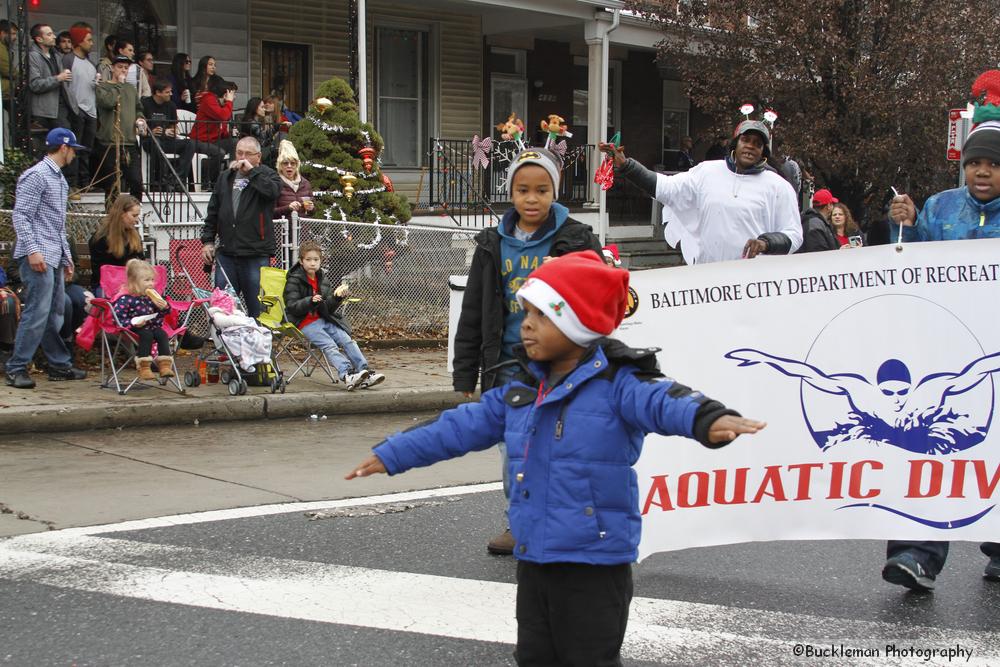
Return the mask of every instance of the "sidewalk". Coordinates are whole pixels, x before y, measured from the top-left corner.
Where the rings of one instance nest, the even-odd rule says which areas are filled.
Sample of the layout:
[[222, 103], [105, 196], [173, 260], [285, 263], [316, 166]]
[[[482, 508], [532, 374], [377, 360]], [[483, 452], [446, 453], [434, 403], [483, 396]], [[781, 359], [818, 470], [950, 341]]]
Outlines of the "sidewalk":
[[[364, 349], [372, 368], [387, 375], [387, 380], [376, 388], [347, 392], [342, 384], [333, 384], [320, 369], [310, 377], [296, 376], [284, 394], [271, 394], [268, 387], [249, 387], [245, 396], [230, 396], [227, 387], [220, 383], [187, 388], [185, 394], [157, 386], [135, 387], [124, 396], [111, 389], [101, 389], [98, 371], [92, 371], [84, 381], [50, 382], [44, 373], [32, 374], [37, 383], [35, 390], [18, 390], [0, 384], [0, 434], [64, 431], [131, 426], [174, 425], [228, 421], [346, 414], [399, 412], [446, 409], [462, 401], [461, 396], [453, 391], [444, 347]], [[192, 366], [193, 356], [178, 356], [177, 363], [181, 375]], [[125, 372], [126, 383], [134, 377], [134, 370]]]

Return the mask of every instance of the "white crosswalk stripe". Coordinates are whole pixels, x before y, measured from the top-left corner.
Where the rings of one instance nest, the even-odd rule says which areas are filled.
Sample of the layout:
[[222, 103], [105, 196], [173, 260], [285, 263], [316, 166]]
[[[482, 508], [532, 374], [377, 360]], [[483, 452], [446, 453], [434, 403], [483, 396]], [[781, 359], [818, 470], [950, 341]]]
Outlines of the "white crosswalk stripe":
[[[0, 579], [32, 582], [60, 588], [204, 608], [513, 645], [516, 635], [514, 584], [256, 556], [115, 538], [114, 533], [139, 527], [131, 522], [119, 525], [21, 536], [0, 542]], [[982, 647], [964, 664], [984, 665], [1000, 663], [1000, 633], [955, 630], [797, 614], [639, 597], [633, 602], [624, 656], [639, 660], [707, 665], [720, 655], [738, 656], [743, 664], [804, 664], [805, 660], [795, 655], [795, 645], [836, 646], [882, 650], [872, 665], [915, 665], [940, 664], [914, 656], [885, 656], [885, 645], [933, 647]], [[406, 500], [456, 493], [453, 489], [405, 495]], [[179, 516], [141, 524], [176, 525], [186, 522]], [[370, 498], [338, 502], [340, 506], [369, 504]], [[405, 494], [379, 497], [378, 502], [403, 499]], [[187, 523], [201, 522], [206, 515], [189, 515]], [[302, 509], [285, 505], [284, 512]]]

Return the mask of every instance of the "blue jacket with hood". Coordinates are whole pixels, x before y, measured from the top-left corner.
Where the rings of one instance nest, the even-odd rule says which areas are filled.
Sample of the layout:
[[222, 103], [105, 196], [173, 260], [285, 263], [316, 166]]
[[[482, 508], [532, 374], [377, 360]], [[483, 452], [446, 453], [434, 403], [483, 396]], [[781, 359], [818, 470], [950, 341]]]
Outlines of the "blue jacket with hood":
[[[903, 228], [903, 240], [907, 242], [919, 241], [958, 240], [985, 238], [1000, 238], [1000, 197], [984, 203], [972, 196], [966, 187], [943, 191], [928, 198], [917, 218], [916, 225]], [[893, 241], [898, 233], [898, 225], [891, 223]]]
[[479, 403], [469, 403], [445, 412], [429, 423], [389, 437], [373, 450], [391, 474], [489, 448], [501, 440], [506, 442], [511, 486], [509, 517], [518, 559], [539, 563], [570, 562], [603, 565], [629, 564], [637, 559], [641, 528], [637, 477], [631, 466], [638, 460], [646, 433], [688, 436], [710, 447], [708, 440], [708, 428], [720, 415], [737, 414], [700, 393], [662, 376], [657, 366], [654, 349], [632, 349], [613, 339], [601, 339], [591, 346], [575, 369], [545, 393], [539, 390], [539, 381], [546, 377], [546, 365], [527, 363], [529, 373], [483, 394]]

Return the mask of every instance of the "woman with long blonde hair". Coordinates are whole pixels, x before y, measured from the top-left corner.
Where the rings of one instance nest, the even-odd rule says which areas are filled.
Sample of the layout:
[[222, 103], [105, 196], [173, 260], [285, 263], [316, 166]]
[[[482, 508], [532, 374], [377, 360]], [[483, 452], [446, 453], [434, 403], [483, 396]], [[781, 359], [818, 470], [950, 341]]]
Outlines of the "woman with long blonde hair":
[[90, 251], [91, 265], [91, 288], [96, 294], [100, 287], [100, 279], [101, 267], [105, 265], [125, 266], [130, 259], [139, 259], [146, 260], [146, 256], [138, 230], [138, 224], [141, 213], [141, 202], [130, 194], [121, 194], [114, 202], [88, 243]]

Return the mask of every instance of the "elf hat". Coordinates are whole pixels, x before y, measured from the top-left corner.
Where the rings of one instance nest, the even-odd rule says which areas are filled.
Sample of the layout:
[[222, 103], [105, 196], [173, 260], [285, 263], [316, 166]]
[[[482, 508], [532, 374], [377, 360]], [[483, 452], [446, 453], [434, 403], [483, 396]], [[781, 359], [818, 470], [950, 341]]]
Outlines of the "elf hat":
[[972, 85], [972, 96], [976, 101], [972, 120], [973, 124], [977, 124], [988, 121], [1000, 121], [1000, 70], [988, 70], [980, 75]]
[[569, 254], [550, 260], [531, 273], [516, 295], [522, 306], [528, 301], [548, 317], [564, 335], [579, 346], [586, 347], [599, 338], [610, 335], [618, 326], [624, 317], [627, 302], [629, 275], [625, 270], [609, 267], [592, 250]]

